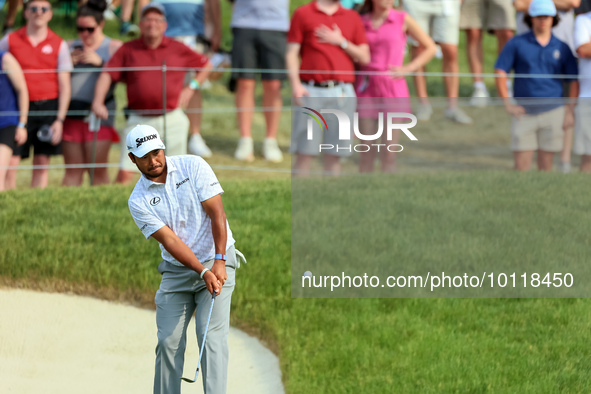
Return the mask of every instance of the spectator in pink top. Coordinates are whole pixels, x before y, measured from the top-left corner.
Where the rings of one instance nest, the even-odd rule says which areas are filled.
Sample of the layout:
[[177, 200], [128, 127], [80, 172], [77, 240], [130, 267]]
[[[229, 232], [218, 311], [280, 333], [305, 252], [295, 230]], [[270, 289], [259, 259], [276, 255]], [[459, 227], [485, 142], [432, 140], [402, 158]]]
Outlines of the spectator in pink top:
[[[358, 99], [359, 127], [361, 132], [365, 131], [370, 134], [375, 133], [378, 127], [378, 117], [380, 112], [411, 112], [408, 87], [404, 75], [416, 71], [428, 62], [436, 54], [436, 45], [429, 35], [421, 29], [418, 23], [405, 12], [392, 9], [392, 0], [366, 0], [360, 11], [370, 49], [371, 57], [370, 63], [360, 68], [361, 71], [382, 72], [390, 72], [382, 75], [358, 75], [355, 84], [355, 88]], [[426, 49], [408, 64], [404, 65], [404, 55], [408, 34]], [[381, 172], [396, 172], [395, 153], [381, 149]], [[360, 172], [372, 172], [377, 149], [372, 149], [367, 152], [361, 153]], [[391, 143], [396, 144], [398, 140], [398, 133], [393, 140], [385, 143]], [[409, 119], [402, 119], [400, 123], [407, 123]], [[403, 98], [397, 100], [393, 98]]]

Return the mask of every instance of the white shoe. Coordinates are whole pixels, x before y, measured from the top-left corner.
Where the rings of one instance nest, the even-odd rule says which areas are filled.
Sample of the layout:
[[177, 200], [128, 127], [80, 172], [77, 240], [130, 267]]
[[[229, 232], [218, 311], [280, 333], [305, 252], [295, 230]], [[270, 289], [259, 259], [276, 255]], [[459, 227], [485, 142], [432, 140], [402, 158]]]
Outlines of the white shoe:
[[238, 160], [250, 162], [254, 161], [253, 145], [253, 141], [251, 137], [242, 137], [239, 141], [238, 146], [235, 152], [234, 157]]
[[472, 96], [470, 100], [470, 105], [476, 107], [485, 107], [488, 103], [490, 95], [489, 94], [486, 88], [480, 88], [476, 87], [474, 91]]
[[571, 172], [571, 163], [569, 162], [561, 162], [559, 166], [559, 171], [564, 174], [567, 174]]
[[192, 134], [189, 141], [188, 148], [190, 153], [204, 158], [208, 158], [212, 156], [212, 153], [200, 134]]
[[461, 124], [472, 124], [472, 119], [462, 110], [458, 107], [453, 107], [455, 108], [449, 108], [445, 110], [445, 116], [449, 119]]
[[433, 113], [433, 109], [429, 103], [419, 103], [417, 107], [416, 116], [418, 121], [428, 121]]
[[265, 138], [262, 150], [264, 158], [269, 161], [274, 163], [278, 163], [283, 160], [283, 156], [281, 151], [278, 146], [276, 139], [272, 138]]

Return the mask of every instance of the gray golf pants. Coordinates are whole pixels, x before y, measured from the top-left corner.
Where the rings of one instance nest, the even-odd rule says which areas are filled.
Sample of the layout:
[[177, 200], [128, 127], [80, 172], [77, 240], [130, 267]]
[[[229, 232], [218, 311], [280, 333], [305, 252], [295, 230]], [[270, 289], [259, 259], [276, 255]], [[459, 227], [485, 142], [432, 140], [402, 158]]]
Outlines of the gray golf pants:
[[[156, 360], [154, 386], [154, 394], [180, 394], [185, 352], [187, 327], [192, 314], [196, 310], [196, 327], [199, 349], [201, 346], [211, 303], [212, 295], [208, 292], [204, 282], [195, 271], [163, 261], [158, 268], [163, 278], [155, 297], [158, 334], [158, 343], [156, 349]], [[226, 272], [227, 278], [220, 294], [215, 300], [199, 373], [203, 377], [205, 394], [226, 394], [228, 355], [228, 342], [231, 297], [235, 284], [235, 270], [238, 266], [235, 250], [233, 246], [227, 250]], [[201, 262], [206, 268], [211, 268], [215, 260]]]

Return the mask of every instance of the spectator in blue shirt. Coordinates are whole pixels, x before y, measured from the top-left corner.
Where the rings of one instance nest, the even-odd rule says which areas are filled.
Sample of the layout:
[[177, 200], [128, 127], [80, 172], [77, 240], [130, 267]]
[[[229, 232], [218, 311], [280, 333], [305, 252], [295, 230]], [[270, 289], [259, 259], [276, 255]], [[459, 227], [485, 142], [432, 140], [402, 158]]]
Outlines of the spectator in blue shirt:
[[530, 4], [525, 20], [532, 30], [527, 33], [516, 36], [505, 45], [495, 65], [496, 83], [499, 96], [503, 98], [507, 112], [513, 116], [512, 127], [511, 149], [514, 153], [515, 170], [526, 171], [530, 168], [534, 153], [538, 152], [537, 159], [538, 169], [549, 172], [552, 168], [554, 153], [562, 151], [564, 130], [574, 125], [573, 107], [565, 108], [563, 100], [563, 84], [560, 78], [536, 77], [528, 78], [516, 77], [514, 85], [514, 96], [517, 104], [512, 103], [509, 97], [506, 82], [508, 73], [512, 70], [517, 74], [572, 75], [574, 80], [578, 72], [577, 63], [568, 45], [552, 35], [552, 27], [558, 23], [555, 5], [551, 0], [533, 0]]

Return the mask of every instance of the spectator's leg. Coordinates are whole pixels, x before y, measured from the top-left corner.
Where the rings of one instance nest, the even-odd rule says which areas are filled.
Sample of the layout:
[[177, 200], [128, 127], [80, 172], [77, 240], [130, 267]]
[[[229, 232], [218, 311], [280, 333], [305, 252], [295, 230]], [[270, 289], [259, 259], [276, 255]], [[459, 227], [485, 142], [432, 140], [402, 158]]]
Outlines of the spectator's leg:
[[[459, 73], [458, 56], [458, 46], [454, 44], [449, 44], [439, 43], [442, 50], [443, 58], [443, 73]], [[453, 108], [457, 107], [457, 100], [459, 89], [459, 78], [456, 74], [452, 76], [447, 76], [443, 77], [446, 89], [446, 93], [448, 98], [448, 107]]]
[[570, 167], [567, 169], [570, 170], [571, 156], [573, 140], [574, 132], [574, 127], [570, 127], [564, 130], [563, 143], [563, 149], [561, 152], [560, 160], [563, 167], [563, 171], [568, 171], [564, 167], [566, 166]]
[[255, 101], [254, 97], [255, 83], [254, 79], [239, 78], [237, 81], [237, 87], [235, 99], [235, 103], [238, 111], [237, 116], [238, 125], [241, 137], [251, 137], [251, 129], [254, 112]]
[[129, 184], [134, 178], [138, 174], [134, 172], [130, 171], [123, 170], [119, 170], [115, 180], [115, 183], [122, 184]]
[[312, 162], [314, 160], [315, 156], [296, 153], [296, 159], [295, 163], [293, 167], [294, 172], [293, 176], [298, 177], [305, 177], [309, 176]]
[[[96, 145], [95, 164], [108, 164], [108, 159], [109, 152], [111, 145], [111, 140], [96, 140]], [[98, 185], [109, 184], [108, 167], [96, 167], [94, 170], [94, 180], [93, 185]], [[90, 164], [92, 156], [93, 142], [88, 142], [84, 144], [86, 162]]]
[[[420, 102], [425, 104], [429, 102], [428, 98], [427, 87], [426, 79], [423, 73], [425, 71], [425, 67], [420, 67], [417, 71], [416, 75], [413, 77], [417, 96], [418, 96]], [[420, 55], [424, 51], [424, 47], [418, 46], [411, 46], [411, 55], [413, 60]]]
[[[395, 173], [397, 170], [396, 162], [396, 158], [397, 152], [390, 152], [386, 147], [381, 153], [381, 171], [384, 173]], [[387, 141], [385, 137], [383, 142], [387, 145], [398, 144], [400, 133], [398, 129], [393, 131], [392, 141]]]
[[3, 30], [6, 31], [6, 29], [13, 29], [14, 27], [15, 22], [19, 6], [23, 5], [22, 4], [22, 0], [8, 0], [8, 8], [5, 21], [4, 28]]
[[[33, 169], [33, 174], [31, 183], [31, 187], [36, 188], [44, 188], [48, 186], [49, 170], [47, 169]], [[33, 165], [38, 166], [46, 166], [50, 164], [50, 156], [46, 155], [39, 154], [35, 154], [33, 158]]]
[[466, 37], [467, 41], [466, 44], [467, 56], [469, 64], [470, 72], [474, 74], [473, 79], [474, 84], [483, 83], [482, 73], [483, 69], [483, 51], [482, 40], [483, 38], [481, 29], [473, 28], [469, 29], [466, 29]]
[[121, 18], [122, 22], [130, 22], [133, 10], [134, 0], [121, 0]]
[[[376, 147], [372, 147], [369, 151], [360, 153], [360, 157], [359, 170], [360, 173], [368, 173], [374, 171], [374, 163], [376, 155]], [[366, 130], [370, 133], [377, 129], [377, 119], [371, 118], [359, 118], [359, 128], [361, 131]], [[385, 146], [380, 148], [385, 149]], [[382, 160], [385, 158], [382, 156]], [[383, 166], [383, 160], [382, 163]]]
[[[65, 165], [78, 164], [83, 164], [86, 162], [84, 149], [82, 144], [69, 141], [62, 141], [62, 147]], [[62, 183], [63, 186], [82, 186], [83, 176], [86, 169], [80, 168], [66, 168], [64, 177]]]
[[[264, 111], [266, 123], [266, 137], [275, 139], [277, 135], [279, 125], [282, 106], [281, 87], [281, 80], [262, 80], [263, 88], [263, 106], [266, 110]], [[254, 99], [254, 90], [253, 92], [253, 101]], [[271, 108], [274, 110], [269, 110]]]
[[499, 29], [494, 31], [497, 38], [497, 51], [499, 55], [505, 45], [514, 35], [514, 31], [509, 29]]
[[580, 171], [583, 172], [587, 173], [591, 173], [591, 155], [582, 155], [581, 158]]
[[540, 171], [544, 171], [548, 172], [552, 170], [554, 154], [554, 152], [549, 152], [541, 150], [538, 150], [537, 158], [538, 170]]
[[187, 113], [190, 123], [190, 131], [191, 135], [196, 134], [200, 134], [200, 130], [202, 119], [202, 114], [200, 110], [202, 109], [202, 96], [199, 90], [196, 90], [191, 98], [187, 107], [189, 110]]
[[534, 151], [514, 151], [514, 157], [515, 165], [514, 169], [518, 171], [527, 171], [530, 169], [531, 163], [533, 159]]
[[[6, 173], [5, 182], [4, 187], [5, 185], [5, 190], [9, 190], [17, 188], [16, 187], [17, 170], [15, 169], [9, 169]], [[21, 157], [17, 155], [12, 155], [9, 162], [9, 166], [11, 167], [15, 167], [19, 165]]]
[[325, 154], [324, 157], [324, 172], [330, 175], [337, 176], [339, 175], [341, 171], [340, 156]]
[[5, 184], [7, 171], [7, 167], [10, 163], [10, 159], [12, 155], [12, 148], [4, 144], [0, 144], [0, 192], [5, 190]]

